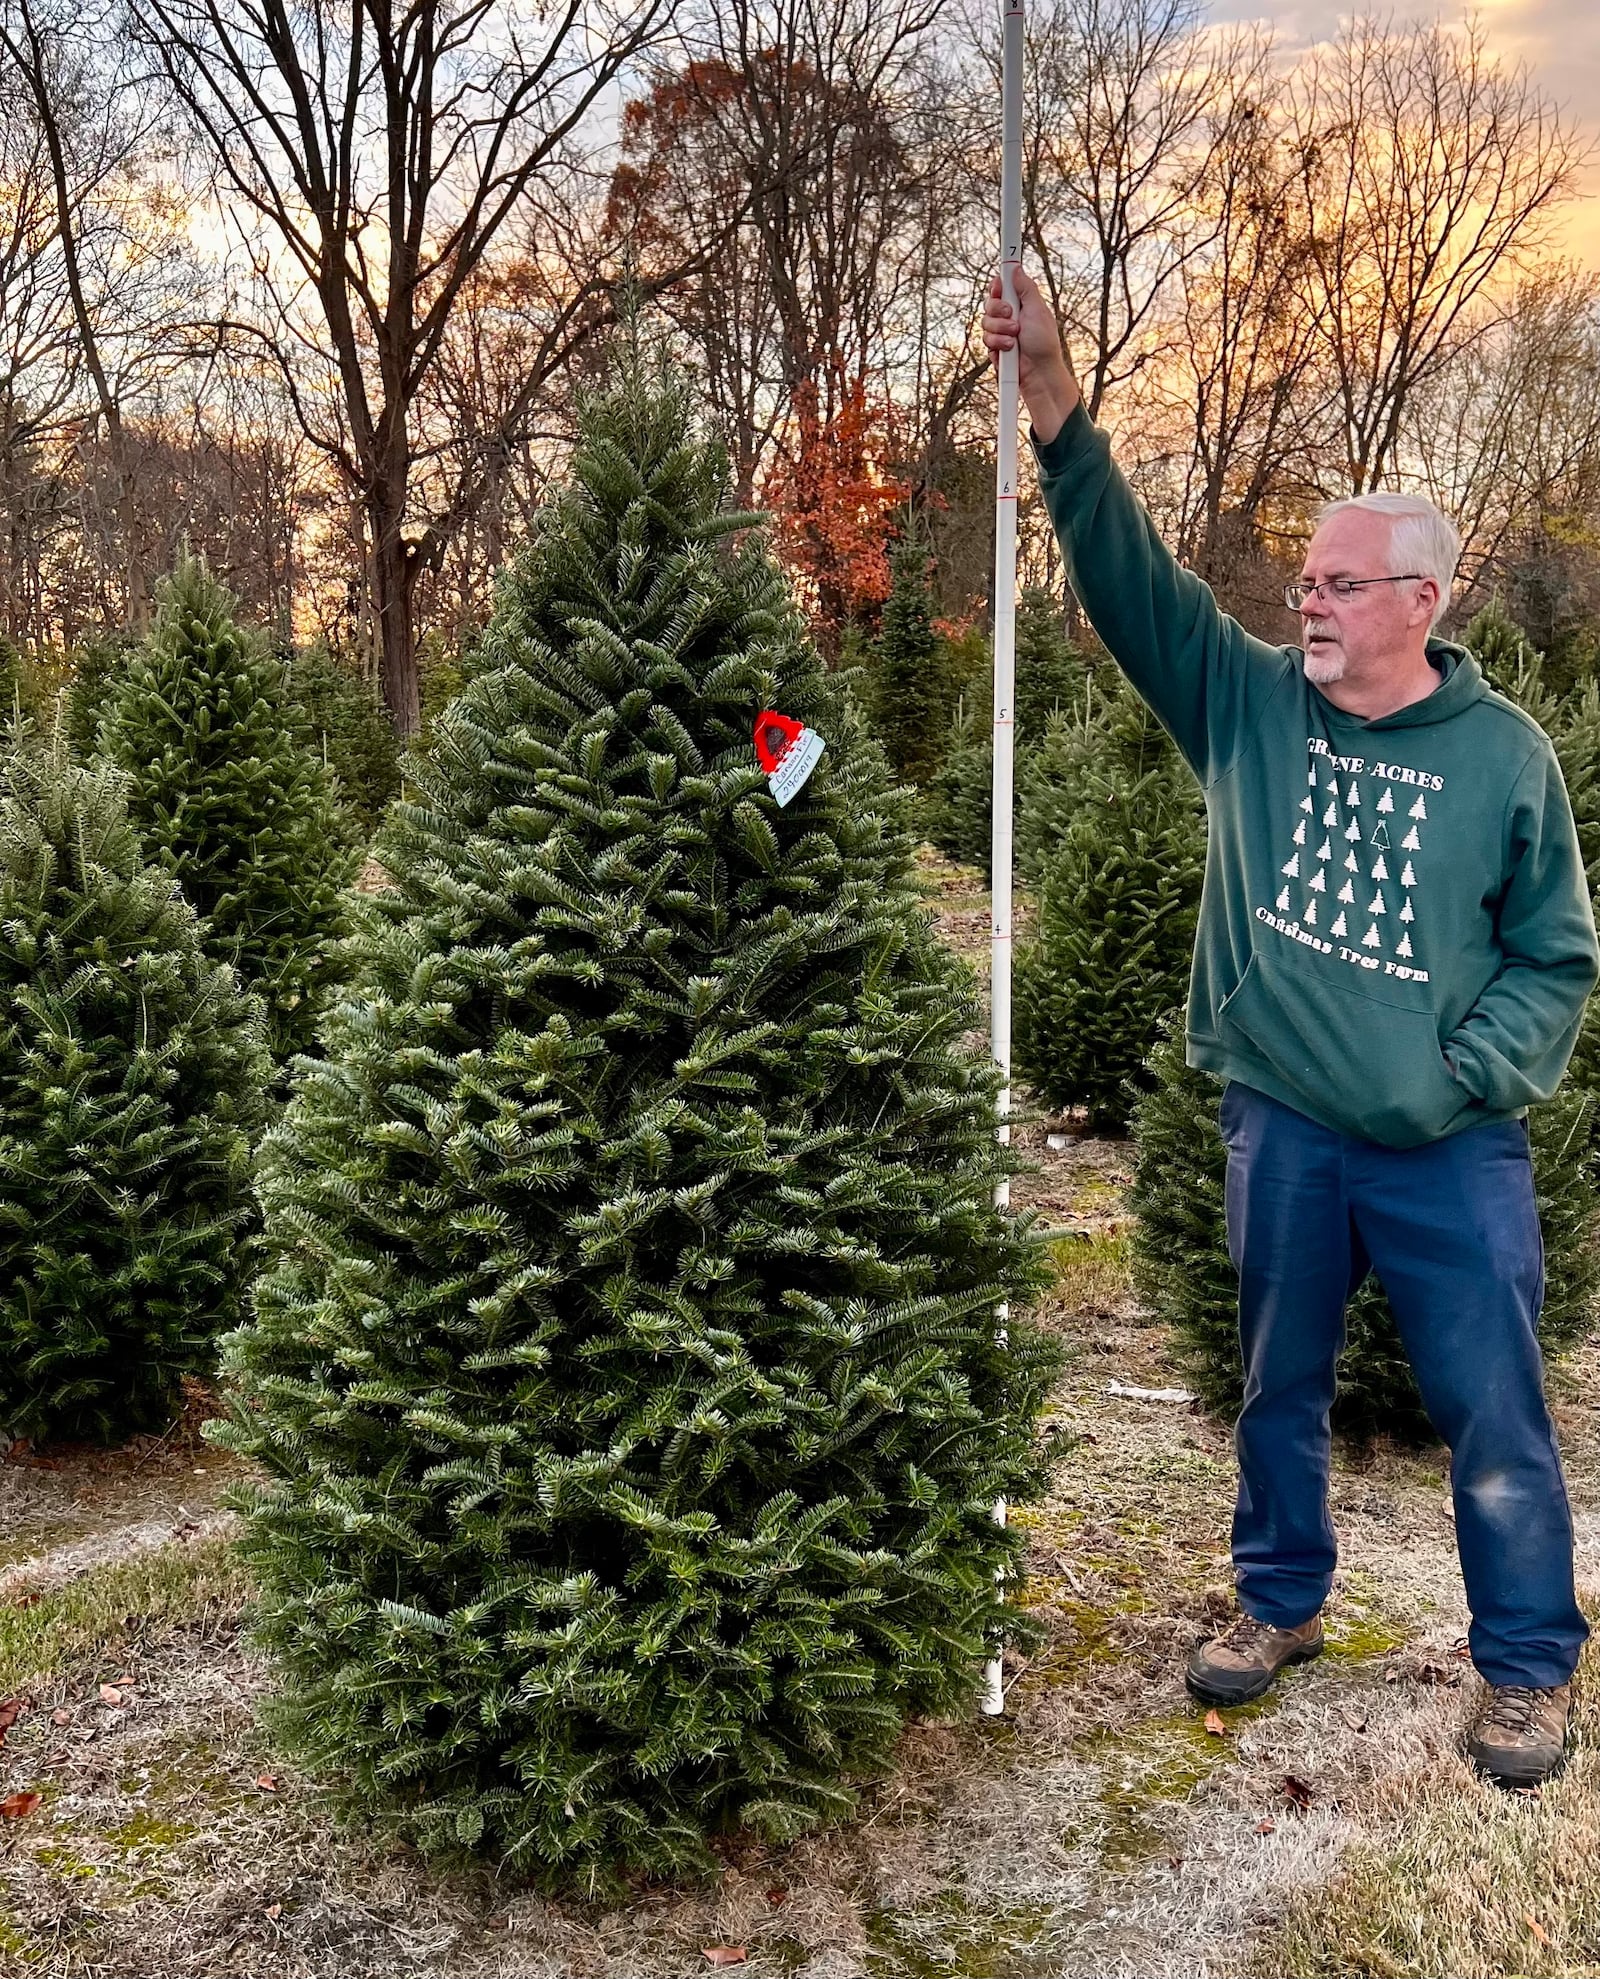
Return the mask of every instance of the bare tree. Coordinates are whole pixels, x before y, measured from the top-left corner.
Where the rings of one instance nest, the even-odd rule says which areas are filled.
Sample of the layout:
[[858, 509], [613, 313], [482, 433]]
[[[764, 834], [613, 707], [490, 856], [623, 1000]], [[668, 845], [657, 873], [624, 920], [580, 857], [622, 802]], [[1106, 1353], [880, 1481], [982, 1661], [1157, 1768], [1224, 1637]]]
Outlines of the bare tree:
[[1313, 248], [1305, 293], [1335, 385], [1342, 449], [1335, 471], [1337, 489], [1361, 493], [1394, 473], [1409, 399], [1484, 329], [1482, 303], [1496, 288], [1533, 269], [1549, 253], [1562, 202], [1573, 196], [1590, 150], [1520, 68], [1507, 67], [1490, 56], [1481, 22], [1454, 33], [1433, 25], [1405, 29], [1360, 19], [1304, 66], [1292, 99], [1303, 229]]
[[77, 476], [81, 552], [97, 547], [100, 572], [94, 616], [143, 626], [148, 602], [149, 531], [141, 527], [130, 415], [183, 361], [171, 324], [193, 305], [195, 267], [158, 168], [158, 134], [120, 60], [122, 47], [105, 19], [55, 0], [0, 0], [0, 55], [7, 64], [15, 103], [7, 123], [8, 147], [28, 153], [17, 189], [50, 206], [48, 237], [32, 225], [12, 240], [32, 239], [29, 294], [25, 305], [13, 286], [0, 310], [8, 338], [44, 334], [32, 351], [34, 435], [52, 425], [95, 461], [95, 474]]
[[1503, 588], [1529, 540], [1547, 531], [1582, 538], [1600, 518], [1600, 276], [1567, 263], [1555, 263], [1495, 306], [1487, 321], [1450, 364], [1441, 366], [1408, 403], [1396, 456], [1400, 477], [1419, 487], [1456, 518], [1464, 539], [1460, 610], [1469, 612], [1485, 596]]
[[1148, 385], [1175, 430], [1182, 482], [1175, 526], [1178, 553], [1214, 586], [1228, 587], [1259, 549], [1263, 511], [1309, 481], [1308, 457], [1323, 441], [1330, 393], [1316, 371], [1317, 331], [1303, 304], [1304, 277], [1311, 250], [1295, 196], [1298, 161], [1273, 110], [1276, 74], [1268, 41], [1241, 49], [1227, 101], [1216, 110], [1216, 132], [1194, 197], [1206, 246], [1180, 269], [1172, 353], [1149, 374]]
[[[129, 0], [138, 35], [170, 79], [249, 259], [268, 320], [234, 319], [233, 331], [257, 336], [274, 356], [302, 429], [361, 506], [385, 700], [400, 732], [413, 733], [419, 718], [415, 607], [420, 574], [441, 558], [450, 532], [481, 491], [459, 488], [453, 514], [416, 514], [414, 409], [430, 378], [463, 293], [514, 216], [541, 196], [559, 201], [581, 167], [582, 143], [609, 92], [667, 20], [671, 0], [640, 0], [616, 11], [571, 0], [549, 6], [517, 0], [309, 0]], [[605, 289], [604, 271], [594, 270], [544, 326], [544, 354], [512, 412], [522, 418], [541, 377], [559, 361]]]
[[[868, 375], [884, 378], [889, 328], [916, 281], [909, 250], [930, 188], [929, 161], [918, 149], [924, 39], [944, 0], [732, 0], [686, 27], [687, 58], [654, 65], [649, 90], [626, 107], [621, 161], [611, 188], [610, 212], [651, 273], [675, 264], [694, 269], [660, 294], [727, 433], [742, 495], [752, 498], [769, 451], [785, 447], [798, 401], [825, 426]], [[691, 254], [731, 212], [745, 216], [712, 254]]]
[[[1194, 194], [1206, 170], [1235, 55], [1234, 36], [1204, 34], [1198, 0], [1047, 0], [1029, 16], [1024, 146], [1024, 238], [1058, 318], [1070, 328], [1089, 415], [1097, 418], [1108, 393], [1137, 375], [1167, 348], [1167, 313], [1173, 286], [1187, 260], [1202, 250], [1208, 234]], [[974, 17], [974, 43], [992, 51], [993, 35], [982, 35]]]

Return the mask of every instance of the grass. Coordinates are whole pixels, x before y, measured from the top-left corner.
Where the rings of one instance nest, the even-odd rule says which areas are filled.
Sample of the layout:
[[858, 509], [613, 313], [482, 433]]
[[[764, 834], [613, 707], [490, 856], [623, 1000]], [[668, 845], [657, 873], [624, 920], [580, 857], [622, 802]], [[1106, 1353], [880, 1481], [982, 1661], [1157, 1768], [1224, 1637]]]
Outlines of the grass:
[[173, 1545], [144, 1552], [55, 1586], [48, 1583], [13, 1590], [11, 1606], [0, 1607], [0, 1697], [24, 1694], [124, 1657], [132, 1649], [181, 1627], [205, 1629], [235, 1616], [249, 1594], [249, 1583], [227, 1540], [214, 1537], [192, 1545]]
[[1049, 1248], [1056, 1268], [1055, 1297], [1076, 1313], [1091, 1314], [1116, 1311], [1131, 1295], [1130, 1254], [1127, 1233], [1120, 1231], [1054, 1239]]
[[1299, 1895], [1282, 1927], [1259, 1949], [1256, 1970], [1286, 1979], [1484, 1979], [1500, 1974], [1569, 1975], [1600, 1970], [1600, 1677], [1591, 1657], [1581, 1674], [1576, 1704], [1574, 1748], [1562, 1776], [1536, 1794], [1506, 1794], [1477, 1780], [1450, 1753], [1389, 1780], [1375, 1797], [1367, 1819], [1379, 1832], [1352, 1845], [1332, 1882]]

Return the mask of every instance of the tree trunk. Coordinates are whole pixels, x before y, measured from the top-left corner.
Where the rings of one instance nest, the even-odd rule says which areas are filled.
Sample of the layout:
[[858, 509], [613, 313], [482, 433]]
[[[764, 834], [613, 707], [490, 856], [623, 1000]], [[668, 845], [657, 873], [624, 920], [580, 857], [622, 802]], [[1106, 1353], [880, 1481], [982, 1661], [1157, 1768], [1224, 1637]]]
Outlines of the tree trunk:
[[404, 740], [416, 735], [420, 727], [420, 682], [414, 623], [414, 591], [420, 563], [415, 547], [405, 540], [397, 515], [369, 502], [367, 516], [372, 546], [371, 559], [372, 593], [377, 623], [380, 685], [386, 710], [397, 734]]

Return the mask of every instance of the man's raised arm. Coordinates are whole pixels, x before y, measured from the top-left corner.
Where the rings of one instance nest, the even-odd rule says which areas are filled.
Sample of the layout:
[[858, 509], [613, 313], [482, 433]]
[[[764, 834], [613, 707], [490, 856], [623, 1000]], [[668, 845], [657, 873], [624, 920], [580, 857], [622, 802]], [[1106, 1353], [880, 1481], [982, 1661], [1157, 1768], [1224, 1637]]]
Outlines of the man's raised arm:
[[992, 282], [983, 319], [983, 340], [997, 363], [1000, 350], [1017, 345], [1020, 392], [1028, 410], [1043, 489], [1074, 592], [1104, 645], [1169, 731], [1204, 784], [1235, 761], [1268, 698], [1293, 674], [1293, 663], [1284, 649], [1256, 640], [1218, 609], [1209, 587], [1177, 563], [1113, 460], [1106, 436], [1090, 422], [1054, 319], [1036, 284], [1019, 269], [1015, 277], [1020, 316], [1004, 301], [998, 276]]

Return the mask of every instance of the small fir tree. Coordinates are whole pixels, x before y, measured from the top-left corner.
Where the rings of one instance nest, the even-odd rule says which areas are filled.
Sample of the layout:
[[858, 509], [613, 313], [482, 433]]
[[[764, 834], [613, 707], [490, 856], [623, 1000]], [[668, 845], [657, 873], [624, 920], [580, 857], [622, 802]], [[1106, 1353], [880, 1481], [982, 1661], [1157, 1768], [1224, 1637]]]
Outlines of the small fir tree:
[[1157, 1036], [1161, 1020], [1185, 1001], [1205, 858], [1204, 820], [1193, 780], [1170, 747], [1148, 768], [1133, 770], [1112, 746], [1079, 766], [1074, 807], [1055, 848], [1043, 859], [1035, 937], [1018, 954], [1014, 992], [1017, 1071], [1051, 1107], [1085, 1107], [1091, 1130], [1120, 1132], [1126, 1125], [1132, 1085]]
[[304, 712], [306, 731], [313, 749], [322, 756], [335, 780], [339, 802], [351, 820], [355, 838], [368, 840], [401, 786], [401, 744], [378, 697], [355, 668], [320, 643], [297, 650], [288, 660], [288, 691], [293, 702]]
[[[1243, 1399], [1237, 1311], [1238, 1281], [1227, 1252], [1224, 1201], [1226, 1155], [1218, 1124], [1221, 1081], [1184, 1063], [1180, 1023], [1161, 1039], [1149, 1060], [1150, 1088], [1138, 1097], [1134, 1115], [1138, 1155], [1131, 1200], [1137, 1216], [1132, 1242], [1135, 1287], [1147, 1308], [1173, 1329], [1179, 1361], [1209, 1407], [1231, 1418]], [[1589, 1333], [1600, 1279], [1600, 1248], [1596, 1244], [1597, 1179], [1593, 1119], [1600, 1101], [1578, 1086], [1567, 1084], [1551, 1102], [1529, 1110], [1537, 1200], [1546, 1254], [1546, 1297], [1538, 1331], [1546, 1357], [1556, 1362]], [[1416, 1439], [1432, 1434], [1386, 1298], [1373, 1276], [1350, 1299], [1334, 1421], [1343, 1432], [1360, 1437], [1379, 1431]]]
[[137, 649], [137, 640], [125, 633], [103, 633], [85, 641], [72, 649], [70, 678], [61, 702], [57, 725], [74, 760], [86, 763], [95, 753], [99, 728], [108, 702]]
[[170, 875], [144, 862], [115, 773], [16, 745], [0, 761], [0, 1292], [0, 1424], [13, 1435], [109, 1438], [159, 1424], [171, 1414], [182, 1375], [207, 1365], [216, 1331], [237, 1321], [244, 1236], [251, 1224], [250, 1141], [262, 1118], [267, 1071], [259, 1003], [241, 991], [231, 970], [205, 955], [199, 925]]
[[1461, 642], [1478, 661], [1490, 686], [1523, 704], [1526, 688], [1519, 692], [1517, 684], [1542, 671], [1544, 657], [1496, 597], [1472, 618], [1461, 637]]
[[[993, 695], [991, 664], [984, 663], [979, 689], [966, 692], [958, 703], [946, 741], [944, 763], [926, 791], [922, 826], [929, 842], [953, 858], [981, 866], [988, 879], [991, 852]], [[1019, 800], [1038, 768], [1040, 747], [1054, 719], [1081, 708], [1092, 672], [1086, 658], [1068, 639], [1059, 598], [1041, 587], [1027, 587], [1018, 599], [1015, 638], [1015, 684], [1018, 757], [1014, 787]]]
[[[907, 1713], [966, 1709], [985, 1648], [1022, 1622], [995, 1593], [1019, 1552], [989, 1508], [1042, 1488], [1033, 1430], [1054, 1354], [1016, 1306], [1001, 1345], [994, 1301], [1025, 1302], [1043, 1280], [1037, 1246], [993, 1210], [995, 1069], [961, 1040], [977, 1018], [970, 978], [937, 946], [919, 901], [904, 796], [821, 671], [753, 516], [731, 512], [726, 455], [694, 437], [682, 388], [625, 345], [617, 382], [583, 401], [570, 485], [549, 502], [501, 595], [482, 653], [377, 848], [394, 888], [361, 905], [356, 974], [263, 1157], [268, 1258], [253, 1322], [229, 1343], [237, 1409], [219, 1438], [260, 1467], [243, 1503], [263, 1634], [286, 1671], [277, 1724], [310, 1765], [341, 1774], [350, 1800], [436, 1848], [466, 1847], [597, 1890], [622, 1869], [672, 1874], [710, 1867], [706, 1837], [741, 1825], [778, 1838], [847, 1811], [852, 1780], [881, 1766]], [[753, 723], [770, 706], [814, 724], [828, 749], [802, 793], [779, 810], [753, 757]]]
[[161, 589], [154, 626], [107, 700], [98, 746], [129, 778], [128, 811], [150, 854], [173, 872], [206, 924], [207, 943], [267, 1005], [270, 1045], [279, 1060], [309, 1046], [321, 996], [337, 979], [337, 944], [345, 925], [343, 893], [358, 860], [328, 772], [290, 695], [283, 665], [236, 622], [236, 601], [197, 557], [185, 557]]
[[[1468, 626], [1462, 640], [1479, 659], [1491, 684], [1544, 729], [1552, 741], [1567, 790], [1592, 899], [1600, 912], [1600, 683], [1587, 679], [1563, 697], [1554, 693], [1547, 682], [1545, 657], [1497, 601], [1480, 612]], [[1600, 1012], [1592, 1001], [1567, 1075], [1571, 1081], [1600, 1096]], [[1598, 1111], [1591, 1122], [1600, 1148], [1600, 1115]]]
[[1187, 804], [1197, 821], [1203, 814], [1198, 786], [1156, 717], [1120, 674], [1106, 667], [1088, 677], [1076, 701], [1049, 720], [1025, 767], [1015, 838], [1016, 869], [1026, 885], [1039, 886], [1047, 866], [1077, 824], [1104, 803], [1106, 779], [1131, 787], [1154, 774], [1157, 789]]
[[929, 843], [952, 859], [981, 867], [986, 883], [991, 875], [991, 835], [993, 767], [993, 706], [987, 693], [961, 696], [947, 734], [943, 763], [925, 791], [921, 814], [922, 833]]
[[896, 773], [914, 783], [924, 783], [937, 771], [944, 744], [946, 723], [944, 674], [938, 638], [933, 628], [933, 602], [928, 580], [927, 550], [912, 539], [901, 539], [890, 553], [891, 584], [874, 650], [871, 688], [876, 732]]

